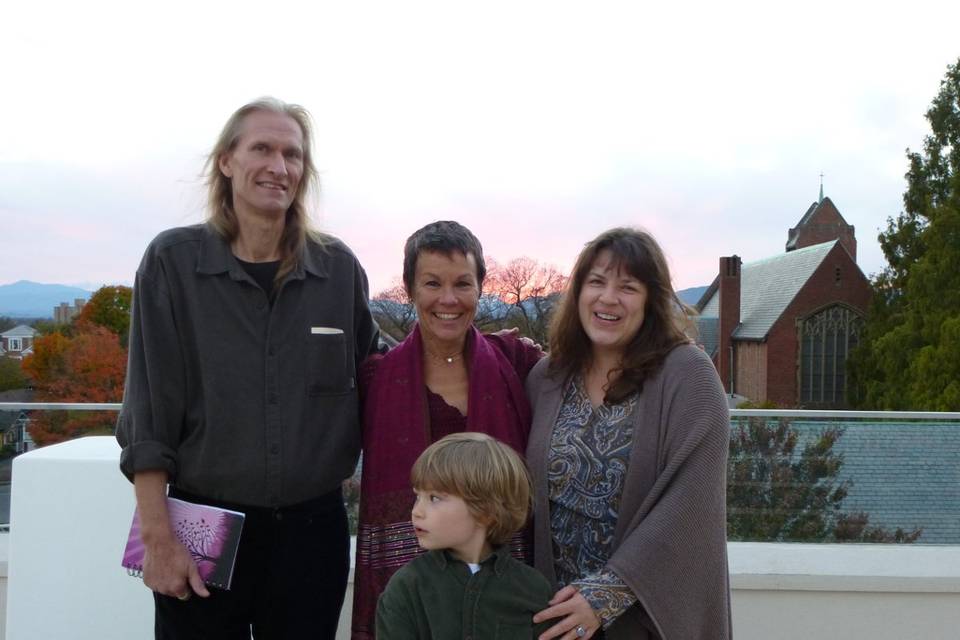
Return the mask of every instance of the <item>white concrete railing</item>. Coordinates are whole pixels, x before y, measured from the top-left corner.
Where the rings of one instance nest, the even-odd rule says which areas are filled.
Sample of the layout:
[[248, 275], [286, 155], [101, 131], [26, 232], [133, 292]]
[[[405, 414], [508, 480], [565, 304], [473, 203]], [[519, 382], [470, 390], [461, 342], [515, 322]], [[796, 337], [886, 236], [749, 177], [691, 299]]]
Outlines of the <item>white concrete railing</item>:
[[[112, 437], [88, 437], [26, 453], [15, 460], [6, 604], [6, 639], [19, 640], [42, 638], [68, 638], [99, 640], [151, 638], [152, 634], [152, 600], [148, 591], [119, 565], [134, 504], [131, 487], [118, 472], [119, 449]], [[729, 544], [735, 637], [739, 640], [890, 639], [922, 638], [926, 640], [957, 639], [960, 626], [960, 546], [906, 545], [830, 545], [733, 543]], [[338, 638], [347, 638], [347, 626], [343, 623]]]

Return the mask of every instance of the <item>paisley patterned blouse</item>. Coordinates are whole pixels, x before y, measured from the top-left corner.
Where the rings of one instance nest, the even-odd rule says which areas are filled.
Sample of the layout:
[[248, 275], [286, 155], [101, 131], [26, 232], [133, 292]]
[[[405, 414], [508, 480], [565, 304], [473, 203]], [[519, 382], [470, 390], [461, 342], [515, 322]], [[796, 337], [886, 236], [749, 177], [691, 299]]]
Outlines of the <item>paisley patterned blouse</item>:
[[636, 393], [621, 403], [593, 407], [580, 376], [575, 376], [564, 391], [563, 402], [553, 430], [547, 470], [555, 570], [560, 585], [574, 585], [591, 605], [606, 627], [635, 602], [636, 598], [626, 585], [606, 564], [611, 552], [613, 536], [617, 522], [624, 479], [631, 450], [633, 424], [630, 418], [637, 404]]

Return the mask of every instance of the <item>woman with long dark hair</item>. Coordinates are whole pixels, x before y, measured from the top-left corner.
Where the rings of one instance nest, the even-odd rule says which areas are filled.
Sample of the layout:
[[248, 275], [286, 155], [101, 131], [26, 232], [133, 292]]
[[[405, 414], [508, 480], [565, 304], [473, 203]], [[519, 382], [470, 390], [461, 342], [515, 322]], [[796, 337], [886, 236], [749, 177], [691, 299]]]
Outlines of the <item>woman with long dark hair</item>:
[[535, 564], [558, 588], [549, 608], [537, 614], [535, 622], [553, 618], [558, 622], [540, 638], [583, 638], [683, 640], [727, 640], [730, 636], [729, 593], [725, 531], [725, 472], [730, 422], [724, 393], [711, 360], [686, 336], [687, 316], [672, 287], [666, 259], [653, 237], [642, 231], [620, 228], [603, 233], [582, 250], [552, 325], [549, 356], [533, 367], [526, 385], [534, 415], [527, 455], [535, 487]]

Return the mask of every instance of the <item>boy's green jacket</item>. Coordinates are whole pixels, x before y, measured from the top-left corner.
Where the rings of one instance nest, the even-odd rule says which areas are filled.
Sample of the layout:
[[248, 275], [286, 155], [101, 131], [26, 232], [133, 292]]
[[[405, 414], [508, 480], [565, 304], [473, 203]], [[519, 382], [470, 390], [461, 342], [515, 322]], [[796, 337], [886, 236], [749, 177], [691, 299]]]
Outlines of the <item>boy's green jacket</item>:
[[379, 599], [376, 618], [376, 637], [380, 640], [527, 640], [536, 637], [558, 621], [553, 619], [534, 626], [532, 619], [534, 614], [546, 608], [553, 592], [549, 583], [539, 572], [513, 558], [506, 547], [499, 547], [481, 563], [480, 571], [472, 575], [468, 566], [445, 551], [435, 550], [416, 558], [396, 573]]

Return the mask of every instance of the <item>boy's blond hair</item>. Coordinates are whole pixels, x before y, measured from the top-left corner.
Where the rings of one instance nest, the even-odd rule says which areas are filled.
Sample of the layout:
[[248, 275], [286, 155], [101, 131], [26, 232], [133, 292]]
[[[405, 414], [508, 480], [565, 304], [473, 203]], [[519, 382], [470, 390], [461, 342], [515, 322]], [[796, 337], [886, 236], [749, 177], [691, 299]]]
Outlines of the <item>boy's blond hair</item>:
[[431, 490], [451, 494], [463, 499], [473, 517], [486, 526], [488, 541], [495, 546], [503, 544], [526, 523], [531, 501], [531, 481], [524, 462], [512, 448], [483, 433], [464, 432], [448, 435], [430, 446], [419, 457], [411, 470], [411, 483], [416, 490]]

